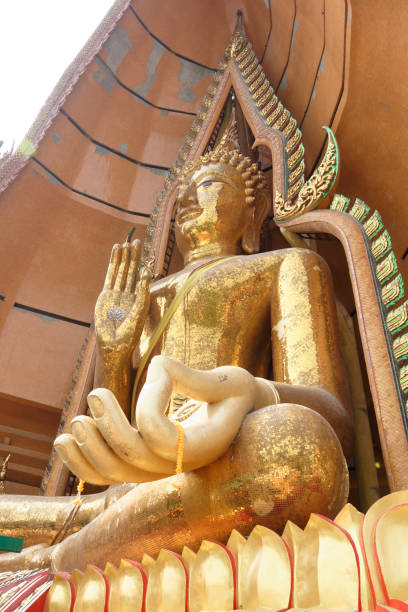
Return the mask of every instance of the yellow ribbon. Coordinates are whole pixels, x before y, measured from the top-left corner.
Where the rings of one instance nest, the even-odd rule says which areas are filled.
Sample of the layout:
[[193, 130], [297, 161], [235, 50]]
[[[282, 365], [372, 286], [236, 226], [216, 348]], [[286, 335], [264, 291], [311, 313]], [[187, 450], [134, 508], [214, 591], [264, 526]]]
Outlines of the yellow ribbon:
[[82, 493], [84, 489], [85, 481], [82, 479], [80, 479], [77, 486], [77, 497], [75, 501], [73, 503], [74, 505], [81, 506], [82, 504], [81, 493]]
[[77, 486], [77, 497], [73, 502], [73, 506], [68, 516], [64, 522], [62, 527], [56, 534], [51, 542], [51, 546], [62, 541], [65, 537], [68, 531], [71, 527], [82, 504], [81, 494], [84, 490], [85, 480], [80, 479]]
[[[177, 450], [176, 469], [176, 475], [182, 474], [182, 468], [184, 449], [184, 430], [182, 426], [179, 422], [175, 421], [174, 424], [178, 430]], [[173, 482], [172, 484], [174, 488], [181, 489], [181, 484]]]
[[208, 270], [215, 267], [235, 256], [230, 256], [206, 263], [193, 271], [178, 291], [173, 299], [159, 324], [155, 330], [150, 340], [149, 345], [138, 367], [132, 393], [131, 410], [131, 421], [133, 422], [135, 414], [136, 397], [137, 387], [151, 354], [177, 308], [186, 295], [191, 289], [199, 278]]

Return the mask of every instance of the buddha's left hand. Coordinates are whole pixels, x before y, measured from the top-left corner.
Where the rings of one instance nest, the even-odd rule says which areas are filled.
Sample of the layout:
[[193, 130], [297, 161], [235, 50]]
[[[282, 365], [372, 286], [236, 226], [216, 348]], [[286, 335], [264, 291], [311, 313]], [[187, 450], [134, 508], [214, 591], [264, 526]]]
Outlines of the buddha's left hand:
[[153, 359], [149, 367], [146, 382], [139, 396], [136, 408], [137, 429], [129, 423], [112, 392], [106, 389], [96, 389], [87, 397], [92, 417], [80, 416], [72, 421], [72, 434], [64, 434], [56, 439], [55, 446], [63, 461], [73, 473], [86, 481], [101, 484], [115, 482], [142, 482], [154, 480], [174, 473], [179, 441], [179, 427], [165, 414], [172, 392], [177, 391], [202, 403], [194, 417], [183, 421], [184, 438], [183, 469], [187, 471], [209, 464], [225, 452], [236, 435], [246, 413], [253, 409], [279, 402], [279, 397], [272, 383], [256, 379], [244, 369], [232, 366], [225, 366], [208, 371], [194, 370], [177, 361], [159, 355]]

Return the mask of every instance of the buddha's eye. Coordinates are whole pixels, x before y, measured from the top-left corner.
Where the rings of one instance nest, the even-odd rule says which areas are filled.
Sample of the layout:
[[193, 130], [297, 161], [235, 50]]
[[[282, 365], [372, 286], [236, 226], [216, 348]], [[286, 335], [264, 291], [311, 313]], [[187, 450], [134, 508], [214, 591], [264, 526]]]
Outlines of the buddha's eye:
[[205, 188], [210, 186], [214, 184], [214, 181], [209, 181], [205, 182], [199, 185], [199, 188]]

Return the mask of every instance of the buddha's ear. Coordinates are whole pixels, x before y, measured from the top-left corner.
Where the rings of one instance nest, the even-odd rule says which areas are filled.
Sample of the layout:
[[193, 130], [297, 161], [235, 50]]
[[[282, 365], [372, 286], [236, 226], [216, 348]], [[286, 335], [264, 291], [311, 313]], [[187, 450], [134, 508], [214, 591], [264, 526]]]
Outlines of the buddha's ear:
[[247, 211], [246, 220], [241, 242], [244, 252], [250, 254], [259, 252], [260, 246], [260, 235], [262, 225], [271, 207], [271, 200], [269, 192], [265, 189], [261, 189], [257, 191], [255, 202], [251, 205], [247, 205]]

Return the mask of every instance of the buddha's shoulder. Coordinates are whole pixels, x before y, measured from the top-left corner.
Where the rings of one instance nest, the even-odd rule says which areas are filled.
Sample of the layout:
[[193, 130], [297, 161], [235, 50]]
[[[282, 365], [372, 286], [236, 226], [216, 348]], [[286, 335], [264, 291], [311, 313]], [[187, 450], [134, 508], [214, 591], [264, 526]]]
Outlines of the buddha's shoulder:
[[[314, 251], [308, 249], [298, 248], [289, 248], [249, 255], [241, 255], [233, 258], [223, 263], [217, 271], [218, 278], [225, 277], [231, 281], [241, 279], [242, 282], [249, 278], [256, 278], [258, 283], [265, 283], [270, 284], [282, 268], [297, 270], [303, 269], [305, 271], [328, 266], [323, 259]], [[207, 275], [207, 280], [211, 277]]]
[[239, 256], [230, 260], [226, 263], [233, 266], [237, 266], [267, 268], [273, 268], [280, 265], [284, 261], [292, 259], [300, 259], [308, 261], [321, 260], [321, 257], [314, 251], [307, 249], [290, 247], [292, 248], [281, 249], [248, 255]]
[[206, 282], [213, 277], [228, 276], [229, 278], [242, 275], [244, 269], [250, 274], [261, 274], [266, 273], [267, 276], [279, 267], [281, 263], [289, 258], [299, 258], [313, 261], [317, 258], [322, 259], [315, 252], [307, 249], [295, 248], [288, 248], [259, 253], [251, 255], [242, 254], [214, 262], [209, 262], [199, 267], [200, 270], [188, 266], [182, 270], [172, 274], [155, 282], [152, 287], [152, 291], [160, 293], [163, 289], [167, 292], [172, 288], [176, 291], [191, 277], [193, 273], [196, 275], [196, 286]]

